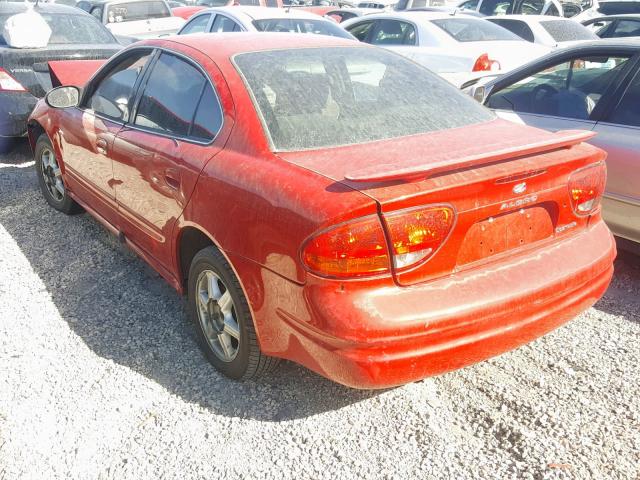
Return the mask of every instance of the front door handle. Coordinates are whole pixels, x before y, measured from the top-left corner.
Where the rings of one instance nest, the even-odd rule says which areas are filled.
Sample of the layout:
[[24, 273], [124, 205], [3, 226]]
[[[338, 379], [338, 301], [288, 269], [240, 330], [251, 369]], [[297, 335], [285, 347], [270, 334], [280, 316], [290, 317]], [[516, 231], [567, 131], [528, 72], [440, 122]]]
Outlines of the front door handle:
[[107, 141], [101, 138], [96, 141], [96, 149], [97, 153], [104, 155], [107, 155]]
[[179, 190], [181, 184], [179, 171], [172, 169], [166, 169], [164, 175], [165, 180], [167, 185], [174, 190]]

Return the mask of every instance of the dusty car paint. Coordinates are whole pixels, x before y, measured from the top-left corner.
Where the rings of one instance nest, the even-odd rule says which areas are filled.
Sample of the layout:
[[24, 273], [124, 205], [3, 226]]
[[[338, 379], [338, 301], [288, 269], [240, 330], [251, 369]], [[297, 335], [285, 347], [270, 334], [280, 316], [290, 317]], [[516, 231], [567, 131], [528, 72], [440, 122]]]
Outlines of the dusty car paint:
[[[273, 154], [247, 89], [230, 58], [238, 52], [291, 47], [289, 35], [223, 35], [147, 41], [141, 45], [169, 49], [196, 61], [209, 75], [217, 91], [224, 114], [224, 126], [212, 144], [204, 146], [150, 135], [132, 128], [92, 119], [80, 108], [53, 110], [40, 101], [31, 118], [30, 139], [33, 145], [40, 127], [52, 140], [67, 186], [75, 199], [144, 258], [180, 292], [184, 292], [187, 266], [181, 263], [181, 242], [194, 231], [202, 232], [225, 255], [240, 280], [251, 309], [261, 349], [266, 354], [293, 360], [337, 382], [360, 388], [379, 388], [397, 385], [455, 369], [513, 349], [561, 325], [594, 303], [603, 294], [612, 276], [615, 244], [598, 211], [580, 217], [572, 212], [566, 180], [578, 169], [602, 162], [605, 153], [578, 140], [532, 152], [530, 138], [552, 145], [559, 137], [527, 127], [496, 120], [473, 126], [364, 144], [301, 152]], [[403, 271], [356, 279], [331, 279], [311, 273], [301, 260], [301, 248], [309, 238], [330, 227], [370, 215], [383, 219], [394, 212], [432, 204], [446, 204], [456, 211], [456, 222], [447, 240], [430, 260]], [[378, 162], [398, 171], [439, 153], [447, 165], [435, 175], [374, 181], [346, 180], [348, 175]], [[457, 162], [465, 155], [510, 148], [509, 160], [480, 162], [462, 169]], [[354, 46], [351, 42], [328, 37], [297, 35], [297, 47]], [[120, 190], [136, 202], [119, 202]], [[524, 154], [518, 154], [513, 140], [518, 138]]]

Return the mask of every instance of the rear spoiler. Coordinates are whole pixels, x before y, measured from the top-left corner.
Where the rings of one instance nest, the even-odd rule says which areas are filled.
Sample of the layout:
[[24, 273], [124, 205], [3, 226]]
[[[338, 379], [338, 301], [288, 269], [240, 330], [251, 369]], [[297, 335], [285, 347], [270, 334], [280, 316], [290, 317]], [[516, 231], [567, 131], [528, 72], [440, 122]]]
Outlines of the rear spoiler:
[[452, 158], [440, 153], [430, 157], [428, 162], [417, 165], [406, 166], [401, 168], [396, 168], [392, 165], [377, 165], [351, 173], [345, 174], [345, 179], [354, 182], [381, 182], [429, 176], [442, 172], [477, 166], [507, 160], [511, 158], [533, 155], [563, 148], [568, 148], [593, 138], [597, 133], [584, 130], [565, 130], [535, 141], [528, 143], [520, 141], [512, 145], [478, 154], [474, 154], [457, 158]]
[[107, 60], [66, 60], [62, 61], [52, 61], [48, 62], [52, 85], [54, 88], [60, 86], [70, 86], [83, 87], [93, 75]]

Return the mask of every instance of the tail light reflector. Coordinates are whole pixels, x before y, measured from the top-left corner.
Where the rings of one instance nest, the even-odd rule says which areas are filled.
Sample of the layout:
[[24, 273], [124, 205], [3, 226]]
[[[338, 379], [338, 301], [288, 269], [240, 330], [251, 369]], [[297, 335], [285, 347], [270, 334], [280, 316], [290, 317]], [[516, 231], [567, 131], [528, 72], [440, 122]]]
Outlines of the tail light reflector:
[[407, 269], [430, 258], [446, 240], [454, 224], [455, 214], [453, 209], [448, 206], [429, 206], [384, 215], [392, 250], [393, 264], [396, 269]]
[[26, 92], [26, 89], [16, 80], [8, 73], [4, 69], [0, 68], [0, 91], [11, 92]]
[[373, 215], [326, 230], [306, 241], [302, 250], [302, 259], [307, 268], [314, 273], [322, 276], [343, 278], [364, 276], [384, 273], [390, 271], [390, 264], [385, 235], [377, 215]]
[[490, 59], [488, 53], [483, 53], [485, 54], [480, 55], [474, 64], [472, 70], [473, 72], [484, 71], [497, 71], [501, 69], [500, 63], [496, 60]]
[[574, 172], [569, 178], [568, 185], [571, 203], [574, 213], [581, 216], [593, 213], [599, 205], [600, 201], [605, 189], [606, 179], [606, 168], [603, 162], [599, 162]]

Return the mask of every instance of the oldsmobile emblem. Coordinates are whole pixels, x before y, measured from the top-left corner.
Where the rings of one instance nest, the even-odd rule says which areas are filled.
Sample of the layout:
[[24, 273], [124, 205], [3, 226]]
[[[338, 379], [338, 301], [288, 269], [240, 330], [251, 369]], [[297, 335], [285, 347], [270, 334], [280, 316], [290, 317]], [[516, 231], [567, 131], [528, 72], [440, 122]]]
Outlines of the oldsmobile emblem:
[[515, 185], [512, 190], [514, 194], [518, 195], [522, 194], [526, 191], [527, 187], [526, 182], [522, 182]]

